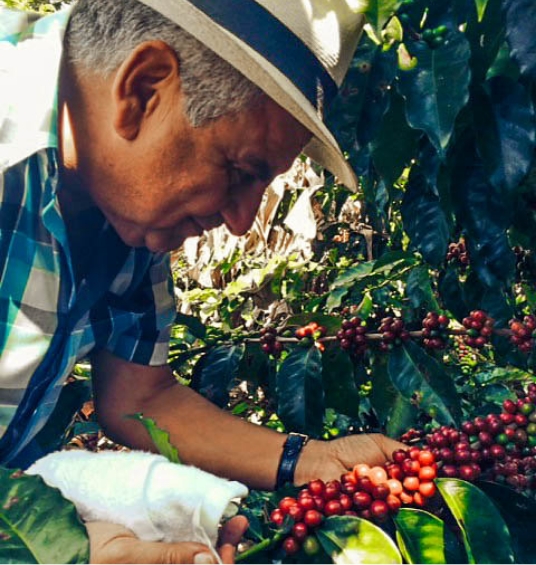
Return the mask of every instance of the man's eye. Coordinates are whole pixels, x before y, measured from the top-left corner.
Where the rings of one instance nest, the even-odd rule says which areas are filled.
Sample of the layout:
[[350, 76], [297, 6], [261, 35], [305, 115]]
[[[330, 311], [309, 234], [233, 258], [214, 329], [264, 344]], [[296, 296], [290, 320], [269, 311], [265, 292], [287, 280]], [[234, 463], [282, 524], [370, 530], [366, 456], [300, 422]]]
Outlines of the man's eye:
[[229, 182], [231, 186], [243, 186], [248, 185], [253, 183], [255, 179], [254, 175], [251, 174], [244, 170], [237, 167], [231, 167], [229, 173]]

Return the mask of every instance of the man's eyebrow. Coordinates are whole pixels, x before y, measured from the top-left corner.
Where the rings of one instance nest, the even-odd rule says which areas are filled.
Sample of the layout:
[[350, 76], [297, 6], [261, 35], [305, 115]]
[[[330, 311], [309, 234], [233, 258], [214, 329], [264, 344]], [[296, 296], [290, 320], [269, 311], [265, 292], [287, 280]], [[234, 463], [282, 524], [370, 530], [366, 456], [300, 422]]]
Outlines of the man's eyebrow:
[[252, 169], [254, 173], [258, 179], [264, 182], [270, 182], [274, 178], [275, 174], [271, 166], [264, 160], [260, 158], [253, 157], [249, 157], [244, 160]]

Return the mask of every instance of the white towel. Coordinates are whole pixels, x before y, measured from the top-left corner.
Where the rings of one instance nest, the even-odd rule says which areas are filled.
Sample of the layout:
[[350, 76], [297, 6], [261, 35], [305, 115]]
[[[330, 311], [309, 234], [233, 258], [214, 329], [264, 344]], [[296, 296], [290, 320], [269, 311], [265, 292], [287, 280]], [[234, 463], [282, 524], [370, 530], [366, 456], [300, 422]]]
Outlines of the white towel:
[[229, 517], [237, 508], [232, 499], [245, 497], [248, 492], [247, 487], [239, 482], [226, 480], [191, 466], [170, 463], [164, 456], [139, 451], [121, 452], [91, 452], [74, 450], [51, 453], [34, 463], [25, 473], [40, 475], [48, 485], [58, 488], [65, 498], [73, 502], [84, 521], [107, 521], [127, 527], [143, 540], [171, 542], [190, 541], [204, 543], [214, 548], [217, 538], [218, 525], [224, 517]]

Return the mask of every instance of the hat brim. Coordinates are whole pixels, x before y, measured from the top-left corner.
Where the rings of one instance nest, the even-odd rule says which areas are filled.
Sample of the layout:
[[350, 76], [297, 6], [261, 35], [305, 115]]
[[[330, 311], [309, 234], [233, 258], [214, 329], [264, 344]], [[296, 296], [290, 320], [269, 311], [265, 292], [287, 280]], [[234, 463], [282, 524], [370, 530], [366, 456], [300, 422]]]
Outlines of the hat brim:
[[337, 142], [320, 117], [312, 104], [287, 76], [242, 40], [221, 26], [187, 0], [140, 0], [181, 27], [238, 70], [311, 132], [313, 137], [303, 152], [317, 163], [324, 167], [337, 177], [338, 181], [354, 191], [359, 187], [355, 173], [343, 154]]

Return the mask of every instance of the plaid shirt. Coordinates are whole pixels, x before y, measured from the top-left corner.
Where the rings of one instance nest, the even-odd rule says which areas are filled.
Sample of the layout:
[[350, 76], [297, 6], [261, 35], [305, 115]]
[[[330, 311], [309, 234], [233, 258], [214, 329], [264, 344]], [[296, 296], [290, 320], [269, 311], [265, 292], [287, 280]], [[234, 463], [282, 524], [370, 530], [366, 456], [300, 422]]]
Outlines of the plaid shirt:
[[23, 467], [40, 454], [33, 439], [51, 414], [65, 381], [76, 361], [96, 348], [106, 347], [119, 357], [138, 364], [161, 365], [167, 362], [169, 330], [174, 318], [173, 290], [167, 254], [152, 254], [147, 249], [126, 247], [96, 209], [84, 221], [83, 226], [94, 226], [93, 260], [85, 277], [80, 282], [75, 279], [71, 252], [57, 196], [62, 187], [58, 178], [57, 82], [63, 35], [68, 19], [69, 10], [40, 18], [4, 9], [0, 1], [0, 423], [3, 427], [0, 442], [0, 462]]

